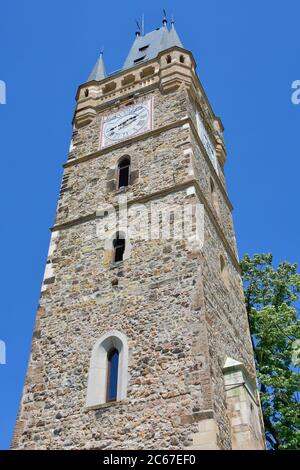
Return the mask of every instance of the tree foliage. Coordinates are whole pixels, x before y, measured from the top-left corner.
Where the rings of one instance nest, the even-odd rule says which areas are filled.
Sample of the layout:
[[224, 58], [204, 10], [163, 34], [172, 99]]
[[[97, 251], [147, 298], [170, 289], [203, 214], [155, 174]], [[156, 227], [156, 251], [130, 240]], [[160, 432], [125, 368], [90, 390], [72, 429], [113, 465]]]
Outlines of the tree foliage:
[[273, 259], [272, 254], [257, 254], [252, 259], [249, 255], [245, 255], [241, 262], [241, 266], [243, 275], [246, 305], [252, 337], [258, 378], [259, 382], [261, 402], [268, 448], [275, 450], [286, 449], [300, 449], [299, 369], [300, 347], [300, 323], [296, 305], [299, 298], [300, 288], [300, 274], [297, 274], [297, 265], [286, 262], [281, 262], [276, 270], [273, 266]]

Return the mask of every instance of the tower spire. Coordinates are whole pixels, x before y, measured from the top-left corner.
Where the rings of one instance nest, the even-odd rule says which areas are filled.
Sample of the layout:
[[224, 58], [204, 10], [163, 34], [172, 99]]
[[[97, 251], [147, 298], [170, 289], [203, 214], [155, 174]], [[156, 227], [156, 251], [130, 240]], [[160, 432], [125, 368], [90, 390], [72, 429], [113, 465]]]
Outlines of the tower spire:
[[145, 62], [154, 58], [162, 51], [175, 46], [183, 48], [183, 45], [174, 27], [174, 19], [172, 18], [171, 27], [169, 31], [166, 11], [164, 9], [163, 26], [148, 33], [144, 34], [143, 22], [141, 27], [139, 22], [137, 22], [137, 35], [129, 52], [123, 66], [123, 70], [134, 66], [141, 62]]
[[106, 72], [103, 58], [103, 54], [104, 48], [102, 47], [97, 61], [91, 73], [88, 78], [88, 81], [93, 81], [91, 80], [99, 81], [103, 79], [107, 76]]
[[174, 24], [174, 19], [172, 16], [171, 27], [171, 28], [169, 32], [168, 41], [168, 46], [166, 47], [172, 47], [174, 46], [183, 47], [182, 43], [176, 31]]

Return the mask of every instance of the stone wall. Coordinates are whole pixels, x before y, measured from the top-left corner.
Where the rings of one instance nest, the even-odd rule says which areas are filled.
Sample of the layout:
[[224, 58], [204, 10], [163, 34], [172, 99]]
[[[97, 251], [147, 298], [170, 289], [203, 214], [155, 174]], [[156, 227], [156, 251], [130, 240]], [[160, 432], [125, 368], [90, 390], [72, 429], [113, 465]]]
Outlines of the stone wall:
[[[172, 100], [165, 99], [165, 95], [163, 95], [157, 90], [153, 90], [143, 95], [143, 99], [149, 95], [149, 94], [154, 97], [154, 128], [158, 129], [163, 126], [167, 126], [175, 121], [179, 121], [185, 117], [187, 117], [187, 95], [185, 90], [181, 88], [181, 89], [172, 94]], [[76, 129], [73, 138], [73, 143], [72, 158], [78, 159], [77, 158], [91, 154], [99, 150], [99, 143], [100, 129], [102, 116], [107, 114], [107, 109], [99, 112], [94, 120], [90, 125]], [[109, 112], [117, 111], [119, 105], [110, 106]], [[139, 99], [134, 101], [138, 103]]]
[[[198, 324], [201, 312], [192, 310], [192, 301], [198, 269], [197, 257], [191, 252], [184, 241], [165, 240], [161, 241], [132, 242], [131, 257], [119, 265], [105, 266], [105, 243], [96, 237], [96, 223], [89, 222], [61, 231], [52, 258], [54, 279], [42, 293], [38, 330], [34, 337], [30, 366], [24, 391], [20, 420], [26, 420], [24, 432], [16, 446], [28, 448], [162, 448], [183, 448], [190, 445], [197, 415], [211, 403], [206, 392], [209, 381], [207, 375], [207, 360], [204, 356], [202, 337], [205, 333], [205, 325]], [[122, 403], [114, 403], [107, 407], [86, 411], [85, 406], [87, 378], [91, 350], [98, 337], [112, 329], [121, 330], [129, 339], [129, 368], [128, 399]], [[165, 204], [184, 204], [187, 197], [186, 190], [166, 196]], [[117, 278], [118, 284], [111, 285]]]
[[[202, 252], [193, 250], [184, 240], [131, 241], [131, 253], [128, 259], [117, 265], [105, 262], [105, 242], [97, 238], [96, 221], [79, 224], [60, 231], [51, 258], [53, 275], [42, 294], [31, 357], [19, 420], [26, 423], [22, 434], [14, 445], [19, 448], [156, 448], [193, 448], [194, 438], [197, 446], [200, 422], [209, 416], [218, 428], [218, 446], [229, 449], [231, 445], [230, 425], [226, 413], [226, 397], [222, 369], [226, 357], [230, 355], [242, 360], [253, 374], [252, 354], [238, 273], [228, 260], [231, 282], [229, 290], [221, 283], [218, 254], [224, 251], [207, 217], [205, 221], [205, 244]], [[103, 333], [115, 329], [125, 333], [129, 342], [128, 396], [126, 400], [88, 411], [85, 406], [88, 370], [91, 352], [95, 342]], [[159, 199], [168, 206], [197, 202], [194, 195], [188, 196], [186, 189]]]
[[66, 168], [65, 173], [67, 181], [59, 202], [56, 224], [58, 224], [90, 214], [108, 204], [117, 205], [119, 193], [115, 190], [116, 184], [112, 187], [108, 184], [116, 179], [116, 175], [118, 162], [122, 156], [129, 155], [131, 159], [132, 169], [135, 173], [135, 179], [130, 187], [130, 199], [142, 198], [174, 186], [174, 184], [180, 184], [186, 181], [188, 176], [189, 157], [183, 154], [184, 145], [190, 142], [190, 136], [189, 129], [184, 129], [180, 126], [153, 137], [130, 144], [104, 154], [96, 158]]

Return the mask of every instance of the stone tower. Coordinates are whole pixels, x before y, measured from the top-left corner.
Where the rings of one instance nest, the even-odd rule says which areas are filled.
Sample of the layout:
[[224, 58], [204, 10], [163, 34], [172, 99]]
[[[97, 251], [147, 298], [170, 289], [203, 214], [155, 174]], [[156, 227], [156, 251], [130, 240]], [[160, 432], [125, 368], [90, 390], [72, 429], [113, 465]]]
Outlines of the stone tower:
[[172, 23], [170, 28], [165, 18], [162, 27], [144, 35], [138, 32], [122, 69], [107, 76], [101, 54], [87, 82], [79, 87], [69, 156], [65, 164], [56, 218], [54, 223], [33, 338], [29, 364], [12, 445], [17, 449], [264, 449], [264, 439], [252, 351], [232, 219], [232, 207], [227, 194], [224, 173], [226, 154], [221, 120], [215, 116], [196, 73], [196, 64], [191, 52], [184, 48]]

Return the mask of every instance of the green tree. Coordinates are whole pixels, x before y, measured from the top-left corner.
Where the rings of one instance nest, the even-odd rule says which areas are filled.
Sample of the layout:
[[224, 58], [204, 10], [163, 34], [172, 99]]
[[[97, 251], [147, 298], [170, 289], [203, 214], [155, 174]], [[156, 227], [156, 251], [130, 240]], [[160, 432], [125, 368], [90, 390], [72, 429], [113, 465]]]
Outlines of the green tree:
[[299, 376], [300, 340], [300, 323], [296, 304], [299, 298], [300, 288], [300, 274], [297, 274], [297, 265], [286, 262], [280, 263], [277, 269], [273, 267], [273, 254], [256, 254], [252, 259], [249, 255], [245, 255], [241, 262], [244, 284], [246, 304], [254, 350], [267, 443], [269, 448], [274, 450], [289, 449], [300, 449], [300, 425]]

